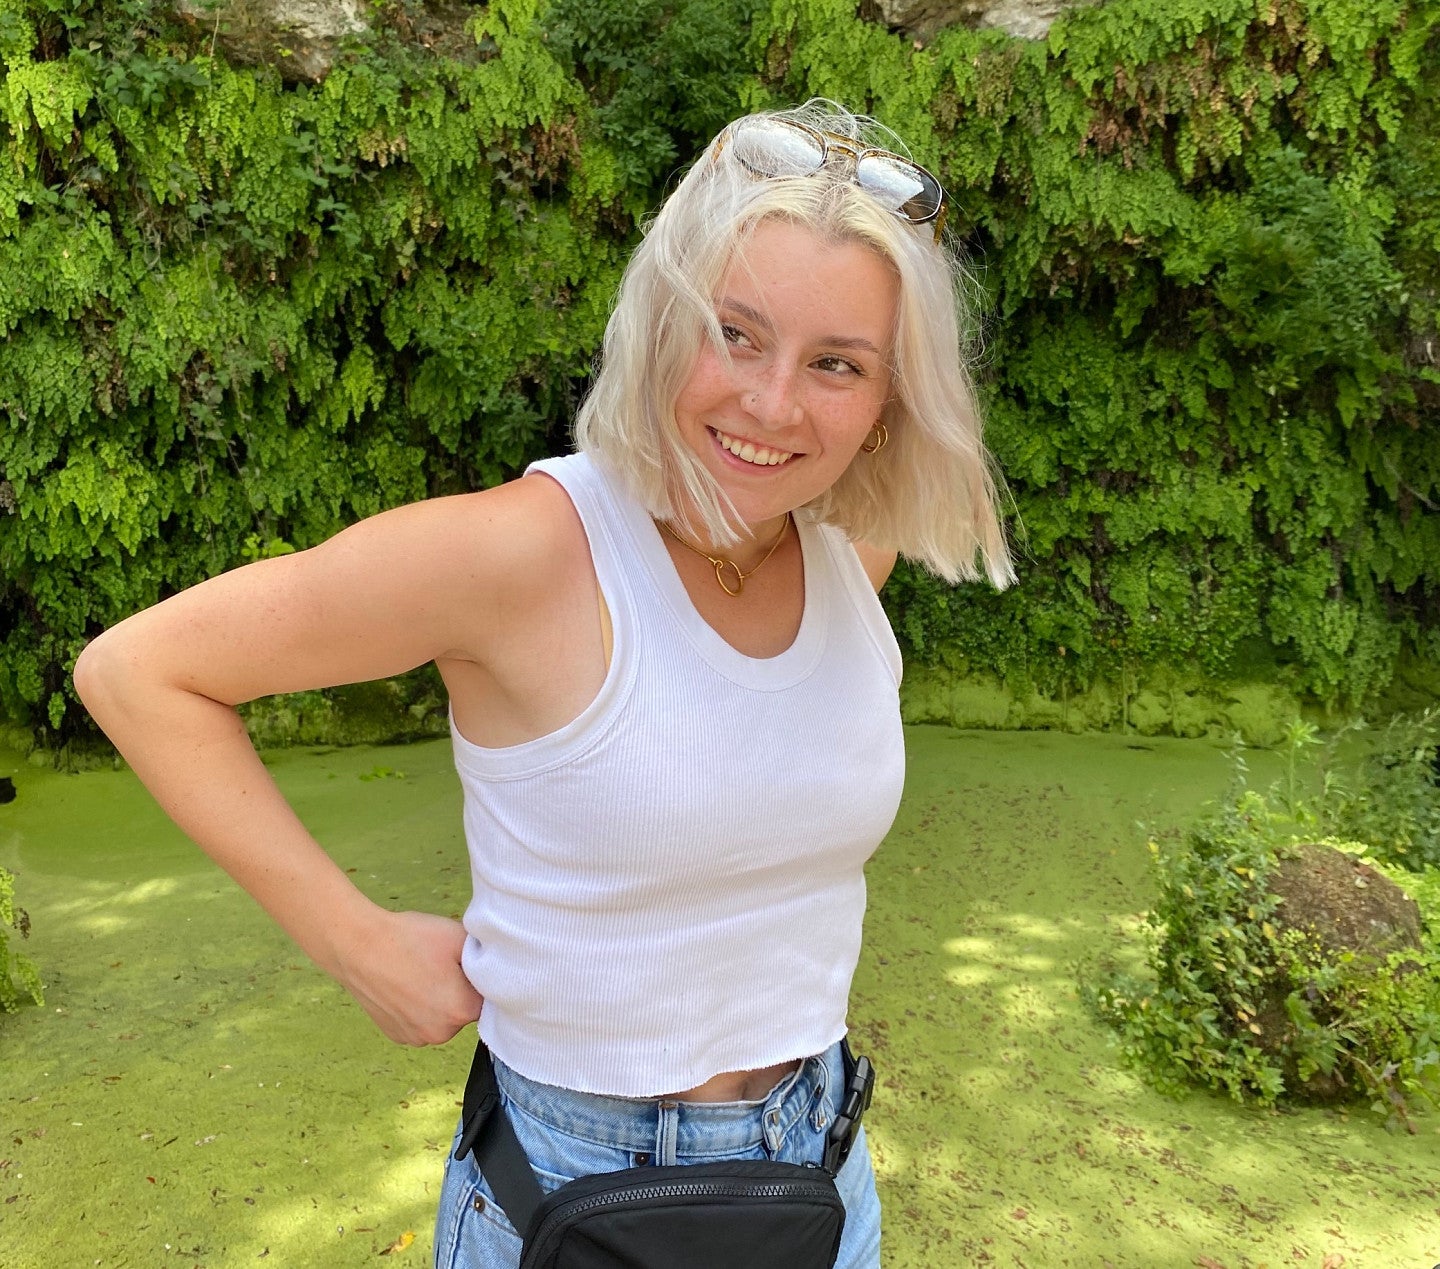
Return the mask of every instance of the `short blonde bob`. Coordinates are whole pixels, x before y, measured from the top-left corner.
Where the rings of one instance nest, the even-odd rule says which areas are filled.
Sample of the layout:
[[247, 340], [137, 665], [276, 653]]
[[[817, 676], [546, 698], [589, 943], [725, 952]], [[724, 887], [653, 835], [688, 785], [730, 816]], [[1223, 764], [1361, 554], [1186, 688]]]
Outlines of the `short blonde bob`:
[[[688, 524], [682, 507], [694, 507], [707, 536], [719, 546], [736, 542], [738, 521], [726, 495], [680, 438], [673, 408], [706, 340], [729, 356], [714, 309], [714, 297], [737, 247], [764, 220], [779, 219], [805, 226], [828, 242], [862, 242], [891, 264], [899, 278], [898, 315], [890, 357], [895, 393], [882, 414], [889, 442], [874, 455], [860, 453], [836, 483], [799, 513], [839, 527], [853, 540], [897, 551], [952, 582], [986, 576], [999, 588], [1015, 578], [996, 508], [998, 486], [982, 441], [978, 402], [962, 357], [963, 271], [927, 224], [913, 225], [886, 210], [851, 180], [848, 162], [831, 162], [811, 176], [758, 178], [733, 157], [733, 148], [712, 142], [664, 203], [628, 263], [607, 328], [597, 377], [576, 418], [575, 442], [619, 473], [652, 516]], [[898, 141], [871, 121], [825, 100], [774, 115], [877, 148], [897, 151]]]

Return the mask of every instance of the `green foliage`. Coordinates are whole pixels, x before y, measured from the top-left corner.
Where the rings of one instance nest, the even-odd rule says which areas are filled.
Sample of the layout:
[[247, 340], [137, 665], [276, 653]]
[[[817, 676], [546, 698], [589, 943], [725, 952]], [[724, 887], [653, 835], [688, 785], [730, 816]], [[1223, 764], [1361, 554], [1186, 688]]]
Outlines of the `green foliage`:
[[[1117, 1029], [1123, 1054], [1162, 1090], [1177, 1094], [1196, 1084], [1260, 1106], [1308, 1098], [1316, 1078], [1412, 1129], [1411, 1113], [1420, 1099], [1436, 1102], [1440, 1078], [1440, 955], [1431, 941], [1439, 931], [1434, 903], [1438, 874], [1428, 873], [1419, 887], [1429, 931], [1424, 949], [1378, 957], [1324, 951], [1314, 939], [1280, 923], [1268, 881], [1293, 842], [1313, 840], [1323, 825], [1316, 802], [1303, 793], [1299, 758], [1317, 741], [1312, 728], [1298, 722], [1288, 730], [1286, 778], [1265, 795], [1245, 787], [1242, 761], [1234, 794], [1181, 836], [1151, 842], [1159, 896], [1145, 920], [1149, 937], [1146, 975], [1106, 973], [1086, 987], [1086, 997], [1102, 1018]], [[1370, 846], [1332, 840], [1341, 849], [1370, 858]]]
[[404, 501], [498, 482], [556, 443], [602, 323], [621, 249], [598, 227], [620, 193], [602, 153], [582, 172], [576, 114], [581, 92], [544, 48], [525, 0], [490, 8], [470, 44], [492, 52], [468, 61], [403, 56], [388, 47], [356, 51], [317, 86], [288, 86], [270, 71], [235, 70], [211, 55], [206, 35], [145, 4], [94, 5], [6, 3], [6, 77], [0, 105], [10, 135], [0, 192], [0, 400], [7, 421], [0, 462], [0, 710], [62, 740], [79, 722], [65, 678], [84, 640], [136, 608], [243, 560], [311, 546], [352, 520]]
[[28, 938], [30, 931], [29, 916], [14, 900], [14, 875], [0, 867], [0, 1011], [12, 1012], [18, 1008], [23, 994], [38, 1005], [44, 1005], [43, 989], [38, 970], [30, 959], [10, 946], [10, 930], [14, 930], [23, 938]]
[[1011, 592], [950, 591], [902, 565], [886, 597], [913, 660], [995, 677], [1017, 702], [1114, 694], [1127, 725], [1136, 701], [1180, 671], [1218, 684], [1259, 678], [1334, 706], [1358, 707], [1386, 691], [1400, 665], [1418, 682], [1440, 661], [1440, 444], [1440, 298], [1433, 265], [1440, 242], [1440, 0], [1365, 6], [1288, 0], [1118, 0], [1074, 10], [1040, 43], [953, 27], [922, 48], [835, 0], [499, 1], [472, 9], [387, 0], [321, 84], [292, 83], [268, 54], [228, 64], [208, 27], [141, 0], [0, 0], [0, 710], [53, 744], [84, 728], [66, 676], [85, 640], [131, 611], [225, 567], [318, 542], [343, 524], [401, 501], [495, 484], [563, 445], [626, 253], [676, 167], [740, 109], [824, 94], [876, 113], [943, 177], [989, 309], [984, 373], [993, 442], [1012, 490], [1022, 583]]
[[[1385, 690], [1406, 647], [1423, 647], [1436, 621], [1437, 521], [1440, 449], [1434, 442], [1436, 184], [1434, 6], [1372, 10], [1243, 5], [1114, 3], [1067, 16], [1043, 48], [955, 29], [912, 58], [874, 51], [875, 37], [787, 4], [770, 51], [790, 95], [814, 88], [869, 101], [944, 170], [1001, 319], [990, 342], [992, 437], [1013, 487], [1025, 556], [1018, 595], [945, 594], [904, 573], [898, 580], [900, 625], [925, 658], [965, 662], [1056, 697], [1101, 681], [1194, 667], [1213, 679], [1276, 678], [1331, 705], [1354, 706]], [[907, 104], [916, 88], [933, 104], [920, 119]], [[855, 66], [847, 84], [815, 67]]]
[[[641, 0], [628, 4], [596, 4], [588, 0], [554, 0], [543, 18], [549, 47], [581, 81], [594, 104], [597, 129], [614, 150], [619, 179], [634, 193], [647, 195], [687, 158], [697, 139], [712, 135], [737, 114], [735, 85], [748, 70], [744, 40], [736, 37], [749, 26], [754, 5], [748, 0]], [[641, 202], [638, 214], [650, 210]]]
[[1326, 812], [1332, 831], [1353, 840], [1366, 842], [1377, 859], [1415, 871], [1440, 869], [1440, 718], [1440, 712], [1429, 710], [1417, 715], [1398, 715], [1388, 722], [1349, 779], [1331, 781]]
[[1234, 1098], [1272, 1104], [1286, 1091], [1281, 1066], [1255, 1043], [1251, 1031], [1265, 991], [1278, 972], [1276, 937], [1269, 919], [1277, 905], [1262, 887], [1275, 858], [1271, 813], [1261, 796], [1251, 792], [1241, 795], [1213, 817], [1198, 824], [1177, 842], [1150, 841], [1159, 883], [1159, 899], [1145, 918], [1153, 937], [1149, 959], [1154, 981], [1118, 976], [1091, 991], [1092, 1004], [1120, 1031], [1123, 1052], [1165, 1091], [1178, 1094], [1192, 1083], [1227, 1092]]
[[275, 748], [293, 744], [397, 744], [449, 734], [443, 684], [433, 664], [388, 680], [353, 684], [329, 690], [289, 693], [263, 698], [240, 708], [252, 741], [261, 747]]
[[1290, 989], [1284, 1000], [1288, 1047], [1301, 1088], [1318, 1075], [1344, 1081], [1372, 1110], [1416, 1132], [1412, 1115], [1422, 1101], [1440, 1105], [1440, 956], [1431, 946], [1419, 955], [1393, 951], [1380, 962], [1349, 954], [1328, 958], [1302, 939], [1282, 939], [1279, 966]]

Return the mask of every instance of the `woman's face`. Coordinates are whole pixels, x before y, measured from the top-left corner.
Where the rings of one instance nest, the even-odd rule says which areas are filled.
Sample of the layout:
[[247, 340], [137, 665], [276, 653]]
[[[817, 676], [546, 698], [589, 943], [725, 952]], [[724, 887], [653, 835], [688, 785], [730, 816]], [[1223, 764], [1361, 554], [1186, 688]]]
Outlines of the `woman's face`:
[[891, 395], [890, 353], [898, 299], [898, 280], [890, 264], [866, 245], [824, 241], [802, 226], [774, 219], [760, 224], [733, 258], [715, 296], [715, 310], [732, 356], [729, 364], [706, 342], [675, 404], [679, 434], [730, 497], [757, 537], [767, 532], [779, 516], [812, 500], [835, 483], [856, 455]]

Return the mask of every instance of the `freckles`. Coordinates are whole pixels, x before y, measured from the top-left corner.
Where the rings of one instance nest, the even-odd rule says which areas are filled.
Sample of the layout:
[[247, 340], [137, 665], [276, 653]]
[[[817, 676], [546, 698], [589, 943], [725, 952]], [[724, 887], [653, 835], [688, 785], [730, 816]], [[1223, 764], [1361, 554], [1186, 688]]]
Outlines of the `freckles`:
[[692, 407], [699, 407], [725, 399], [736, 391], [733, 374], [729, 367], [711, 352], [707, 350], [702, 352], [680, 390], [679, 400]]

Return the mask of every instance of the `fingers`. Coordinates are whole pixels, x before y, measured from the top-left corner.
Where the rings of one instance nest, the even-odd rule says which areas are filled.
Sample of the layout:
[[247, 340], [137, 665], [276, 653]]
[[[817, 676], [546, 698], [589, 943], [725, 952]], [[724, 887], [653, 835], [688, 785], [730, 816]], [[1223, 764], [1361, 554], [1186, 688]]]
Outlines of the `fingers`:
[[395, 913], [381, 910], [367, 947], [348, 964], [342, 983], [386, 1036], [397, 1043], [417, 1047], [444, 1044], [478, 1019], [484, 1001], [463, 972], [461, 957], [466, 937], [461, 923], [431, 914], [412, 912]]
[[409, 1017], [404, 1020], [402, 1034], [390, 1036], [401, 1043], [415, 1047], [445, 1044], [466, 1028], [474, 1026], [479, 1017], [483, 1001], [461, 972], [449, 1004], [427, 1012], [420, 1018]]

